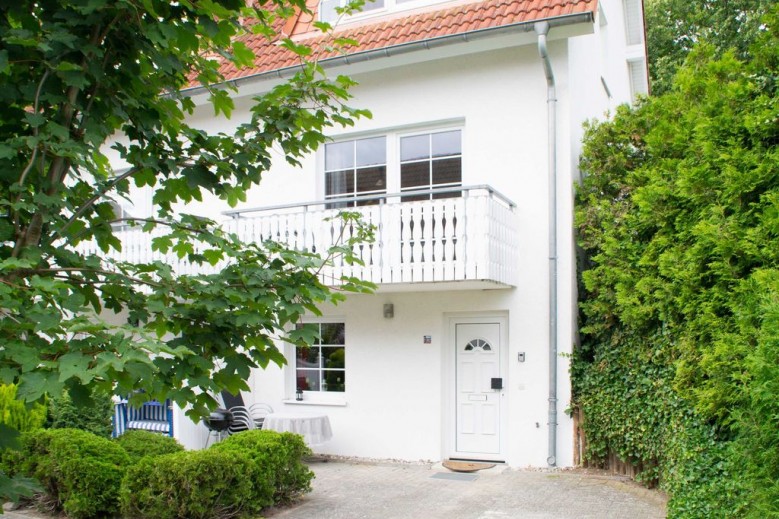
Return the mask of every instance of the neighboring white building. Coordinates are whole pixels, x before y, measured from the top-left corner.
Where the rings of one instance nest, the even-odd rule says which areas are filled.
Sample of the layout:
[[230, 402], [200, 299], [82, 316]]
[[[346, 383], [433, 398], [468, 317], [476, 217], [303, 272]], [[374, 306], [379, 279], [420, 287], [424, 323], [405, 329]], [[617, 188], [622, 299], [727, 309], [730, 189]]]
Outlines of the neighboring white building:
[[[512, 466], [571, 466], [574, 462], [574, 423], [566, 413], [570, 401], [569, 354], [577, 338], [575, 254], [572, 215], [583, 121], [599, 117], [647, 89], [641, 0], [376, 0], [368, 11], [340, 22], [338, 30], [362, 43], [347, 54], [321, 60], [328, 73], [349, 75], [359, 82], [350, 105], [370, 109], [374, 118], [359, 120], [353, 128], [333, 131], [332, 140], [295, 169], [280, 160], [239, 211], [225, 216], [212, 200], [199, 209], [209, 216], [221, 218], [247, 237], [297, 236], [295, 244], [309, 246], [323, 239], [321, 217], [328, 213], [325, 199], [375, 195], [382, 199], [360, 208], [378, 228], [376, 243], [363, 249], [366, 266], [352, 272], [379, 284], [376, 294], [349, 296], [346, 302], [311, 321], [321, 323], [324, 343], [301, 355], [285, 345], [289, 366], [255, 372], [250, 380], [252, 399], [269, 403], [277, 410], [310, 408], [328, 413], [335, 437], [315, 450], [326, 454], [408, 460], [472, 459], [505, 461]], [[192, 94], [202, 107], [194, 114], [194, 125], [226, 131], [243, 121], [253, 95], [275, 85], [295, 64], [282, 48], [257, 40], [257, 69], [226, 72], [239, 88], [232, 120], [216, 119], [197, 90]], [[189, 447], [203, 446], [207, 432], [176, 413], [175, 434]], [[284, 28], [296, 39], [316, 38], [309, 16], [298, 16]], [[339, 0], [322, 0], [322, 13], [328, 13]], [[298, 386], [305, 388], [303, 402], [294, 400]], [[134, 211], [145, 212], [141, 199]]]

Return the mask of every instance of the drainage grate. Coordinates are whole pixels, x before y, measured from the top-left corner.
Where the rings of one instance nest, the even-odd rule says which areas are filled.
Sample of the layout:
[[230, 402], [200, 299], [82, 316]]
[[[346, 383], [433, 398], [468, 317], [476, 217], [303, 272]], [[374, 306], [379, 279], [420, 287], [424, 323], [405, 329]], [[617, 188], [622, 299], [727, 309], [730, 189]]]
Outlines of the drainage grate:
[[464, 473], [436, 473], [430, 477], [434, 479], [439, 479], [461, 481], [473, 481], [479, 478], [476, 474]]

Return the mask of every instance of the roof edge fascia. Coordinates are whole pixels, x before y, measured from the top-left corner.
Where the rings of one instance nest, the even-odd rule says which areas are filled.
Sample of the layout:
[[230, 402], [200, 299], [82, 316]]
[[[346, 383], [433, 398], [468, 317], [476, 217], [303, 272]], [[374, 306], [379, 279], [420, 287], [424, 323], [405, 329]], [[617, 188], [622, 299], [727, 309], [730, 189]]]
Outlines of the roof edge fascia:
[[[377, 59], [386, 58], [419, 50], [426, 50], [456, 43], [465, 42], [519, 32], [532, 32], [536, 23], [543, 21], [548, 23], [551, 28], [583, 23], [593, 23], [595, 18], [592, 11], [526, 21], [495, 27], [491, 27], [455, 34], [441, 36], [374, 49], [322, 59], [318, 64], [324, 68], [330, 68]], [[213, 86], [230, 85], [237, 89], [243, 85], [267, 79], [289, 78], [302, 69], [300, 65], [295, 65], [258, 73], [222, 82]], [[182, 95], [194, 96], [205, 93], [207, 89], [201, 85], [181, 90]]]

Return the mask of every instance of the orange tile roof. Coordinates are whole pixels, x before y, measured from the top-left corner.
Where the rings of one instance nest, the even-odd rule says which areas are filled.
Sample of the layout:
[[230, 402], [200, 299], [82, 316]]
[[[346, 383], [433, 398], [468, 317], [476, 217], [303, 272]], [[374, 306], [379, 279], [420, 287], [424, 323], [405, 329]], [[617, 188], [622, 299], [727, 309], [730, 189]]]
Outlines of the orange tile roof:
[[[354, 40], [359, 44], [340, 50], [328, 49], [328, 43], [332, 38], [315, 31], [312, 25], [314, 18], [311, 14], [300, 13], [276, 28], [285, 37], [293, 34], [295, 40], [313, 47], [319, 60], [358, 53], [437, 38], [467, 33], [484, 29], [500, 27], [583, 13], [594, 13], [597, 8], [597, 0], [483, 0], [435, 10], [409, 12], [404, 16], [402, 12], [389, 14], [383, 17], [345, 24], [335, 29], [336, 36]], [[260, 35], [247, 35], [242, 40], [256, 53], [255, 67], [239, 69], [226, 61], [219, 70], [227, 81], [287, 68], [299, 64], [299, 58], [292, 52]], [[308, 0], [309, 8], [315, 11], [318, 0]]]

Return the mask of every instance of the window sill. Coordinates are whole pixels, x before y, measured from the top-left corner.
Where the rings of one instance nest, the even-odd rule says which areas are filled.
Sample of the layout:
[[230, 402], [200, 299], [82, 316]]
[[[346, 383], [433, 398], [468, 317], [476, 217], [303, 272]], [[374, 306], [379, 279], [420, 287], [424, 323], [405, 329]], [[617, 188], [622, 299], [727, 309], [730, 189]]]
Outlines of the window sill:
[[347, 401], [332, 401], [310, 400], [304, 400], [300, 401], [294, 400], [282, 400], [282, 403], [286, 405], [299, 405], [318, 406], [322, 406], [343, 407], [347, 406]]

